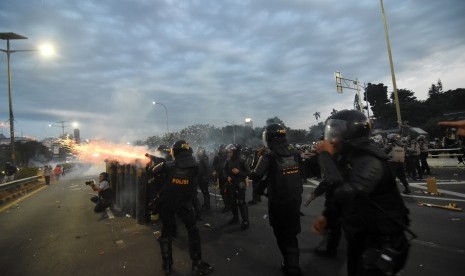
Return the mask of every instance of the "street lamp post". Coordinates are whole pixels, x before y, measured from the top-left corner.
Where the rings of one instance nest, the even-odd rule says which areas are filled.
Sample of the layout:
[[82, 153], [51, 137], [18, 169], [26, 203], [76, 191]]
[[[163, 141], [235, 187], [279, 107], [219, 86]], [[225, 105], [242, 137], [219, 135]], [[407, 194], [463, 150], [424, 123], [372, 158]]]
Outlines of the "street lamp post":
[[158, 104], [159, 105], [163, 106], [165, 110], [166, 119], [166, 123], [167, 133], [169, 133], [169, 125], [168, 114], [167, 107], [162, 103], [155, 101], [152, 102], [152, 103], [154, 106]]
[[10, 133], [10, 141], [11, 157], [11, 161], [14, 163], [16, 159], [15, 151], [15, 147], [14, 124], [14, 118], [12, 106], [11, 80], [10, 63], [10, 54], [17, 51], [10, 50], [10, 40], [19, 39], [27, 39], [27, 37], [22, 36], [15, 33], [10, 32], [8, 33], [0, 33], [0, 39], [7, 41], [7, 50], [0, 49], [0, 51], [7, 53], [7, 64], [8, 86], [9, 108]]

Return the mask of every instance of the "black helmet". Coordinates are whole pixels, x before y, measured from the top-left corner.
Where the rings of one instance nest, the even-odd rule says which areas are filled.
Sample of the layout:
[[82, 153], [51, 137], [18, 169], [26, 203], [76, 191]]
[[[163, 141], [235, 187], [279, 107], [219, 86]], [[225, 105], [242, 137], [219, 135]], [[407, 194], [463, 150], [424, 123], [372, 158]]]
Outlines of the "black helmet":
[[393, 143], [399, 141], [400, 141], [400, 135], [395, 133], [392, 133], [387, 135], [388, 142]]
[[221, 144], [218, 149], [218, 153], [223, 154], [221, 153], [225, 153], [225, 151], [226, 145], [222, 144]]
[[268, 146], [273, 142], [281, 142], [286, 141], [286, 131], [284, 127], [282, 125], [278, 124], [271, 124], [267, 126], [263, 132], [262, 137], [263, 141], [266, 146]]
[[184, 152], [188, 152], [192, 154], [192, 149], [188, 143], [184, 140], [177, 140], [172, 146], [171, 150], [173, 157], [177, 156], [179, 153]]
[[159, 145], [156, 150], [162, 152], [170, 153], [170, 149], [171, 150], [168, 146], [164, 145]]
[[229, 145], [225, 147], [226, 152], [227, 151], [232, 151], [230, 150], [234, 151], [238, 148], [237, 147], [235, 144], [229, 144]]
[[417, 141], [423, 141], [427, 138], [423, 135], [420, 135], [417, 137]]
[[325, 140], [330, 140], [348, 141], [355, 138], [366, 137], [368, 138], [370, 134], [370, 126], [369, 122], [367, 118], [362, 112], [355, 110], [342, 110], [330, 116], [327, 120], [325, 126], [325, 132], [324, 134]]

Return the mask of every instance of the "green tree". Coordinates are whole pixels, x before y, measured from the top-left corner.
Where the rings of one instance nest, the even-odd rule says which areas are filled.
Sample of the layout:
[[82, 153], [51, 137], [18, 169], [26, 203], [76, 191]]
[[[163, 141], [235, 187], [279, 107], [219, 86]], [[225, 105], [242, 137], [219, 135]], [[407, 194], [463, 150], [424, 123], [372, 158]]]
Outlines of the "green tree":
[[284, 122], [276, 116], [275, 117], [267, 119], [266, 122], [266, 124], [267, 126], [273, 124], [282, 124], [280, 125], [285, 126]]
[[317, 123], [319, 124], [313, 125], [312, 125], [309, 130], [310, 130], [307, 140], [311, 142], [315, 142], [319, 140], [324, 133], [324, 123], [322, 122]]
[[50, 150], [45, 146], [43, 144], [36, 141], [30, 141], [26, 142], [16, 142], [15, 145], [16, 152], [17, 164], [22, 164], [28, 166], [31, 162], [35, 161], [40, 163], [44, 163], [49, 162], [52, 158], [52, 154]]
[[439, 95], [443, 93], [443, 89], [441, 80], [439, 78], [437, 84], [432, 84], [428, 91], [428, 97], [431, 98], [435, 98]]

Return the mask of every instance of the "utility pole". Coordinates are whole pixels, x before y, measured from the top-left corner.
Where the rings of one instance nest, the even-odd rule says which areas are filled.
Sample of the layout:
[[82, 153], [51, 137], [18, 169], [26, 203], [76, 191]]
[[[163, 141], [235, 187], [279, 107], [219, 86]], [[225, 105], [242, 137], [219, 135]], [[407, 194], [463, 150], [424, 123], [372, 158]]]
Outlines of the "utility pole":
[[392, 56], [391, 51], [390, 43], [389, 39], [387, 23], [384, 8], [383, 2], [384, 1], [380, 0], [381, 7], [383, 20], [386, 39], [387, 45], [388, 54], [389, 58], [391, 74], [393, 86], [393, 90], [397, 116], [397, 120], [399, 129], [401, 128], [402, 124], [401, 114], [400, 109], [399, 101], [395, 75]]

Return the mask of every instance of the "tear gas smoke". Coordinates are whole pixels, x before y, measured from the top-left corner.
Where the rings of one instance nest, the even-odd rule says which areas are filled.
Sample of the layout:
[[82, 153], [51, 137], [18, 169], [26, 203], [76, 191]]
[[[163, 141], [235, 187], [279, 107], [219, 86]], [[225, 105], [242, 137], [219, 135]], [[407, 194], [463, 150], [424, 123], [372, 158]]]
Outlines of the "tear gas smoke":
[[88, 143], [76, 144], [72, 139], [64, 139], [59, 142], [64, 146], [69, 148], [72, 153], [76, 155], [78, 160], [83, 163], [97, 164], [101, 164], [107, 161], [116, 162], [123, 164], [130, 164], [146, 162], [147, 161], [145, 155], [147, 151], [147, 148], [143, 146], [134, 146], [123, 144], [117, 144], [106, 141], [91, 141]]

